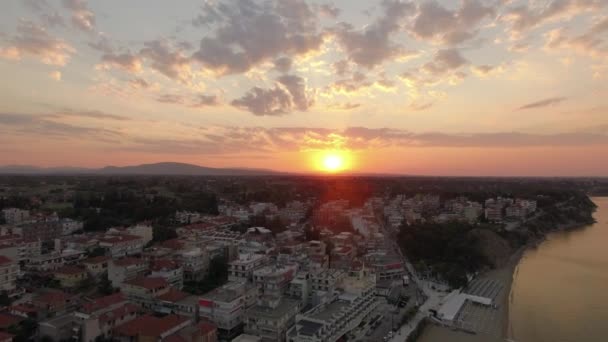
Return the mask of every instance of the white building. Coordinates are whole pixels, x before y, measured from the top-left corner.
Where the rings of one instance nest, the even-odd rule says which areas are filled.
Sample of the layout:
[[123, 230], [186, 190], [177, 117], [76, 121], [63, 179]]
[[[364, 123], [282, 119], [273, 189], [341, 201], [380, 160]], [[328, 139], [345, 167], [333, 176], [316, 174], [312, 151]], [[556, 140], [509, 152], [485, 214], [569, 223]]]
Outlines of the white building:
[[379, 304], [375, 295], [375, 276], [363, 268], [356, 270], [351, 270], [348, 275], [342, 281], [340, 286], [341, 290], [329, 301], [318, 305], [309, 311], [296, 316], [296, 324], [288, 333], [289, 342], [334, 342], [357, 327], [372, 314]]
[[229, 281], [248, 281], [252, 280], [253, 272], [257, 269], [262, 267], [268, 262], [268, 258], [264, 255], [258, 254], [240, 254], [237, 259], [229, 263]]
[[8, 258], [4, 256], [0, 256], [0, 292], [4, 293], [8, 293], [13, 292], [16, 288], [16, 280], [19, 273], [19, 265], [16, 260]]
[[7, 208], [2, 210], [2, 213], [7, 224], [19, 224], [28, 221], [30, 218], [30, 214], [28, 210], [24, 210], [16, 208]]

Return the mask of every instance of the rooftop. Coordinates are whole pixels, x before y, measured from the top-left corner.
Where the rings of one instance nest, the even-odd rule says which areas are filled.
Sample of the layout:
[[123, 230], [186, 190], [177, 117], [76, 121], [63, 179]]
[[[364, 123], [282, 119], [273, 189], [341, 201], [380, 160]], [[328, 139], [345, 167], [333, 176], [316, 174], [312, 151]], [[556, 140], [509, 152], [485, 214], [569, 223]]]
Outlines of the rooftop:
[[283, 317], [290, 312], [301, 303], [297, 300], [291, 299], [283, 297], [280, 302], [278, 306], [273, 308], [264, 306], [256, 305], [247, 311], [247, 316], [257, 317], [261, 317], [269, 319], [279, 319]]
[[161, 318], [150, 315], [145, 315], [136, 318], [115, 328], [114, 331], [115, 335], [129, 336], [133, 337], [141, 335], [146, 336], [158, 336], [190, 320], [189, 318], [177, 315], [169, 315]]
[[86, 313], [92, 313], [96, 311], [101, 310], [108, 307], [121, 302], [125, 301], [124, 297], [122, 293], [117, 293], [95, 299], [91, 302], [84, 303], [82, 306], [82, 311]]
[[156, 289], [169, 286], [168, 282], [164, 278], [160, 277], [139, 277], [132, 280], [126, 281], [124, 283], [134, 286], [141, 287], [148, 289]]

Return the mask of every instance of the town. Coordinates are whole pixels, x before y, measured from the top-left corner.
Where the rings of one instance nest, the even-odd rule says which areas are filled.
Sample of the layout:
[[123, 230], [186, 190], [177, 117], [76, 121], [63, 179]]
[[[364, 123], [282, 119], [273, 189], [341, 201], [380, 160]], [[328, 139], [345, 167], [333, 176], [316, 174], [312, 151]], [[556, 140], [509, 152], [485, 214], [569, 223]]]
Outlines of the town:
[[[505, 295], [505, 283], [475, 277], [483, 270], [500, 266], [500, 261], [488, 259], [459, 261], [447, 254], [441, 262], [433, 259], [452, 248], [435, 247], [438, 242], [428, 234], [457, 226], [456, 238], [495, 234], [496, 238], [529, 235], [535, 220], [553, 210], [566, 210], [573, 205], [572, 184], [501, 182], [501, 188], [534, 189], [517, 196], [495, 189], [496, 180], [470, 181], [471, 187], [460, 192], [434, 192], [436, 180], [422, 180], [414, 190], [385, 185], [392, 180], [240, 179], [157, 178], [138, 182], [128, 178], [6, 177], [0, 181], [0, 282], [1, 296], [0, 341], [205, 341], [289, 341], [294, 342], [339, 341], [414, 341], [426, 324], [437, 324], [480, 334], [486, 328], [472, 317], [475, 310], [497, 311]], [[473, 255], [477, 252], [455, 248], [452, 253]]]

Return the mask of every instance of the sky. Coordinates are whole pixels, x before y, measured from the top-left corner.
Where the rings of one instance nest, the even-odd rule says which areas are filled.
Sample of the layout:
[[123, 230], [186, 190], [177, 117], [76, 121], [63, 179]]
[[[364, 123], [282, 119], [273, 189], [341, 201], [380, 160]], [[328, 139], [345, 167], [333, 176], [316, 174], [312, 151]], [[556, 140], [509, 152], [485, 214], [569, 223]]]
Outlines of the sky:
[[0, 17], [0, 165], [73, 166], [93, 167], [173, 161], [216, 167], [245, 167], [297, 172], [314, 172], [318, 157], [331, 150], [348, 156], [351, 171], [429, 175], [509, 176], [608, 176], [608, 0], [465, 0], [461, 1], [249, 0], [166, 1], [162, 0], [3, 0]]

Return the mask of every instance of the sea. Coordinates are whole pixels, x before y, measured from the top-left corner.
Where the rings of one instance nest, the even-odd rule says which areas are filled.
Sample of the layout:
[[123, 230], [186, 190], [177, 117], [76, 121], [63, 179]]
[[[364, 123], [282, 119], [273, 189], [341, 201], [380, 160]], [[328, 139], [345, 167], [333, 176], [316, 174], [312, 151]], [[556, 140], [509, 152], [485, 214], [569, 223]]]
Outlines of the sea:
[[520, 342], [608, 342], [608, 197], [593, 197], [593, 201], [598, 207], [594, 215], [597, 223], [576, 230], [551, 233], [539, 246], [525, 252], [515, 271], [510, 295], [509, 314], [509, 333], [511, 341]]

